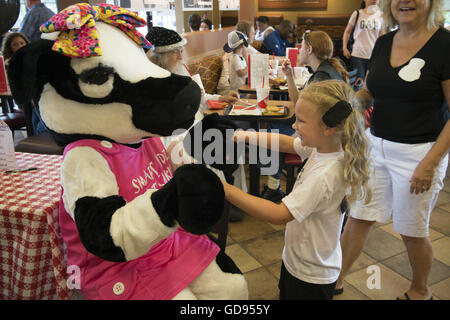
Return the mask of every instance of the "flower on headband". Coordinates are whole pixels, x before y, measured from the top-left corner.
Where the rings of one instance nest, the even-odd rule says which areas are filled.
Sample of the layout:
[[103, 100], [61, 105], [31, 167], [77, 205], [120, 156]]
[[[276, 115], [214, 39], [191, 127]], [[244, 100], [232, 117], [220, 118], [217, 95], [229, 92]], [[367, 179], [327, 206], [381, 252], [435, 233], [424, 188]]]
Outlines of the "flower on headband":
[[99, 35], [95, 25], [97, 20], [114, 26], [120, 29], [139, 45], [150, 50], [153, 47], [147, 39], [136, 30], [136, 27], [142, 27], [146, 25], [146, 21], [135, 13], [125, 9], [109, 4], [101, 4], [92, 6], [86, 3], [80, 3], [68, 7], [54, 16], [40, 27], [41, 32], [48, 33], [60, 31], [60, 32], [51, 49], [72, 58], [85, 58], [93, 56], [100, 56], [102, 53], [99, 42]]

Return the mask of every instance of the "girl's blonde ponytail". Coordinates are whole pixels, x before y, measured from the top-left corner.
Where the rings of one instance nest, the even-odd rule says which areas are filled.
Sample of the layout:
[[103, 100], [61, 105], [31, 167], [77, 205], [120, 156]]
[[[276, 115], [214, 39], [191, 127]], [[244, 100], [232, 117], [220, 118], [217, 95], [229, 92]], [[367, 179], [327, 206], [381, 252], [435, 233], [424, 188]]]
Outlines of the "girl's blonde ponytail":
[[346, 188], [348, 188], [347, 201], [350, 204], [359, 199], [365, 199], [366, 203], [370, 201], [371, 193], [367, 186], [369, 178], [369, 148], [367, 139], [364, 130], [364, 120], [360, 112], [354, 109], [352, 113], [343, 121], [341, 137], [342, 145], [344, 152], [344, 179], [346, 184]]

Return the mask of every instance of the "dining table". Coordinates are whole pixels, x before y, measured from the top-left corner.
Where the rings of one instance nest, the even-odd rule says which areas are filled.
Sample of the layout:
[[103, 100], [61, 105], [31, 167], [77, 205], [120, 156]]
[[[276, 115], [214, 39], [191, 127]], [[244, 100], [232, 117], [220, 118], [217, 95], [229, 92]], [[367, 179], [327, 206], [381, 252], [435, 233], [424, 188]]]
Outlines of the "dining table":
[[68, 285], [68, 278], [65, 254], [65, 246], [61, 237], [58, 218], [58, 211], [61, 192], [60, 179], [60, 171], [62, 156], [15, 152], [17, 168], [7, 171], [0, 171], [0, 300], [66, 300], [71, 298], [73, 292]]
[[[260, 131], [262, 123], [293, 123], [293, 118], [295, 113], [294, 104], [292, 101], [269, 100], [267, 104], [269, 106], [273, 105], [285, 107], [286, 113], [281, 116], [259, 115], [237, 114], [228, 114], [227, 109], [211, 110], [206, 110], [204, 115], [216, 113], [221, 117], [223, 117], [233, 121], [248, 121], [252, 129], [256, 131]], [[260, 185], [261, 165], [258, 163], [249, 163], [249, 172], [250, 176], [249, 181], [250, 182], [249, 189], [249, 193], [256, 196], [260, 196]], [[249, 105], [256, 105], [257, 101], [256, 99], [244, 99], [242, 103]], [[259, 152], [257, 152], [257, 159], [258, 157]], [[239, 104], [239, 100], [238, 102], [235, 104]]]

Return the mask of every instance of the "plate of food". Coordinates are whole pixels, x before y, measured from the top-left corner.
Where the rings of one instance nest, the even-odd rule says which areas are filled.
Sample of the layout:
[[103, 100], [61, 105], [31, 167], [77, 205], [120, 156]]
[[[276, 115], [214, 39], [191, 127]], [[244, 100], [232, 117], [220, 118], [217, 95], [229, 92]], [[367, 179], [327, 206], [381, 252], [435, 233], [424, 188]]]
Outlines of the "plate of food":
[[283, 78], [275, 78], [270, 81], [272, 88], [277, 89], [281, 86], [285, 86], [287, 84], [287, 80], [286, 80]]
[[269, 105], [264, 109], [262, 109], [262, 115], [265, 116], [269, 116], [282, 117], [288, 115], [289, 111], [289, 110], [286, 106], [278, 105]]
[[226, 113], [231, 116], [234, 115], [261, 115], [262, 113], [261, 109], [255, 105], [247, 105], [249, 106], [243, 105], [233, 105], [231, 109]]

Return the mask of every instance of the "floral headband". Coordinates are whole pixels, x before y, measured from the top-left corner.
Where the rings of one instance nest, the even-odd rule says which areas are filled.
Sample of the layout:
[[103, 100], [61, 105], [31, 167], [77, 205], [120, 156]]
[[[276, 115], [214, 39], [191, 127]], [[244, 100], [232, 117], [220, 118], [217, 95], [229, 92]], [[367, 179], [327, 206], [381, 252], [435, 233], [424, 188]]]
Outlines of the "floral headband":
[[68, 7], [54, 16], [40, 27], [40, 31], [44, 33], [60, 32], [51, 49], [72, 58], [85, 58], [93, 56], [101, 56], [102, 52], [99, 42], [99, 36], [97, 28], [95, 26], [97, 20], [117, 27], [128, 35], [131, 39], [144, 48], [151, 49], [153, 48], [152, 44], [142, 35], [135, 28], [146, 26], [146, 21], [135, 13], [125, 9], [109, 4], [104, 3], [92, 6], [86, 3], [80, 3]]

